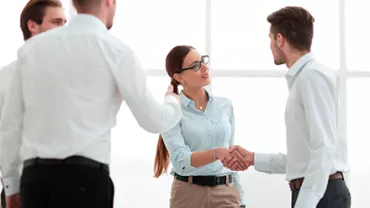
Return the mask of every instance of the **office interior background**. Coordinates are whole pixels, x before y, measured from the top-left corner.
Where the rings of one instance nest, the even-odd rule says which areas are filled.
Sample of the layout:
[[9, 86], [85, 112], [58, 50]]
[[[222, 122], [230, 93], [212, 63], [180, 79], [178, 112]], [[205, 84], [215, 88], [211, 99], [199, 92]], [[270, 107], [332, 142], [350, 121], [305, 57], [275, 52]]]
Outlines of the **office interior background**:
[[[236, 143], [252, 151], [263, 152], [286, 152], [284, 114], [288, 90], [284, 76], [287, 70], [285, 66], [274, 66], [269, 46], [269, 25], [266, 20], [267, 15], [280, 8], [289, 5], [296, 5], [306, 7], [315, 18], [315, 33], [312, 51], [320, 61], [335, 70], [341, 79], [342, 100], [346, 117], [340, 133], [348, 140], [348, 160], [351, 170], [345, 177], [352, 193], [352, 208], [366, 208], [370, 202], [367, 191], [370, 191], [370, 165], [367, 154], [370, 135], [370, 95], [370, 67], [368, 60], [370, 44], [368, 40], [370, 15], [367, 15], [367, 1], [357, 0], [262, 0], [256, 1], [240, 0], [118, 0], [114, 27], [110, 32], [135, 50], [148, 72], [148, 85], [159, 101], [163, 100], [165, 91], [170, 81], [164, 69], [166, 55], [174, 45], [187, 44], [196, 47], [201, 53], [210, 55], [211, 59], [209, 66], [212, 77], [212, 83], [208, 88], [213, 94], [230, 98], [234, 104], [236, 120]], [[125, 103], [118, 114], [118, 124], [112, 134], [112, 157], [111, 174], [115, 184], [115, 207], [156, 207], [161, 208], [168, 207], [172, 178], [169, 174], [157, 179], [153, 178], [153, 164], [158, 135], [147, 133], [139, 127]], [[257, 172], [252, 168], [240, 174], [248, 207], [290, 207], [290, 191], [284, 175], [269, 175]], [[6, 6], [0, 7], [2, 31], [0, 65], [3, 66], [16, 59], [17, 49], [24, 43], [19, 25], [19, 18], [21, 11], [28, 0], [8, 1]], [[68, 20], [77, 14], [69, 0], [62, 0]]]

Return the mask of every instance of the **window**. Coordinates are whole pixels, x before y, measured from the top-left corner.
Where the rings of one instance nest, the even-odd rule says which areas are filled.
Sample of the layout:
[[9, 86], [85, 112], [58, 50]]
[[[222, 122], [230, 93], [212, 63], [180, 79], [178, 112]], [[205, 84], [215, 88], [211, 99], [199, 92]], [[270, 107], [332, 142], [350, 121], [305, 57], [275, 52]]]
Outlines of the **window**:
[[[169, 174], [158, 179], [153, 178], [154, 172], [153, 172], [155, 153], [157, 143], [159, 135], [148, 133], [139, 127], [128, 107], [124, 103], [118, 116], [117, 127], [113, 129], [112, 136], [112, 159], [111, 172], [115, 187], [115, 207], [132, 207], [139, 204], [139, 207], [168, 207], [172, 178]], [[148, 80], [148, 85], [158, 101], [162, 102], [170, 80], [168, 77], [150, 77]]]
[[266, 19], [269, 14], [287, 5], [292, 5], [303, 6], [309, 10], [316, 19], [315, 24], [315, 35], [313, 43], [312, 50], [319, 60], [328, 66], [334, 69], [339, 69], [339, 29], [338, 0], [328, 0], [324, 1], [318, 0], [301, 0], [297, 2], [296, 0], [281, 1], [272, 0], [256, 1], [252, 4], [244, 0], [212, 0], [211, 7], [211, 12], [212, 16], [211, 21], [211, 40], [212, 68], [226, 70], [246, 70], [244, 69], [254, 70], [285, 69], [285, 66], [275, 66], [273, 62], [273, 58], [269, 49], [270, 40], [268, 36], [269, 32], [269, 25]]
[[[252, 151], [269, 153], [276, 152], [286, 153], [286, 145], [284, 115], [285, 107], [288, 91], [286, 80], [283, 78], [215, 78], [212, 82], [212, 93], [218, 96], [226, 97], [232, 100], [234, 108], [236, 126], [235, 133], [235, 143], [244, 147]], [[268, 175], [255, 172], [251, 167], [249, 171], [240, 172], [241, 183], [245, 191], [245, 195], [248, 207], [273, 207], [279, 204], [279, 207], [289, 207], [289, 190], [283, 175]], [[269, 195], [271, 200], [261, 200], [261, 196], [256, 191], [262, 182], [268, 184], [268, 190], [264, 190], [264, 194]]]
[[182, 44], [191, 45], [204, 53], [205, 43], [205, 0], [190, 0], [184, 1], [162, 0], [153, 1], [139, 0], [134, 1], [127, 1], [117, 2], [117, 8], [115, 20], [115, 24], [112, 29], [112, 33], [125, 43], [132, 47], [139, 57], [146, 68], [153, 69], [163, 69], [165, 66], [165, 59], [168, 53], [174, 46]]
[[370, 78], [353, 78], [348, 80], [348, 98], [347, 96], [348, 104], [348, 117], [347, 121], [348, 130], [349, 162], [351, 170], [350, 174], [349, 183], [352, 194], [353, 202], [353, 207], [364, 207], [364, 205], [369, 203], [368, 195], [366, 194], [370, 185], [370, 181], [368, 178], [370, 171], [370, 165], [368, 161], [368, 157], [363, 155], [368, 152], [370, 133], [369, 129], [370, 117], [370, 97], [367, 95], [370, 88]]
[[233, 102], [236, 126], [235, 137], [236, 143], [249, 148], [254, 151], [273, 152], [278, 151], [285, 152], [285, 133], [284, 114], [286, 101], [288, 93], [288, 89], [285, 79], [281, 78], [215, 78], [212, 82], [212, 93], [218, 96], [228, 97]]
[[368, 34], [370, 34], [370, 29], [367, 25], [370, 20], [370, 16], [368, 14], [368, 7], [364, 5], [364, 2], [360, 0], [345, 0], [345, 25], [346, 49], [347, 63], [349, 70], [353, 70], [370, 71], [370, 66], [368, 63], [368, 49], [370, 48], [370, 44], [368, 40]]

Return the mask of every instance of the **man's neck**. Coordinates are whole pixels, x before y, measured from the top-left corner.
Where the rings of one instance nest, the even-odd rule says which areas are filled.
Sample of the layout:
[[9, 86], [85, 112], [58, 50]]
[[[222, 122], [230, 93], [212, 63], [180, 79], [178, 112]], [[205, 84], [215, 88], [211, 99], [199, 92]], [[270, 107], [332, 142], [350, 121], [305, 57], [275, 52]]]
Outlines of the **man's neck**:
[[105, 26], [107, 24], [106, 15], [105, 16], [102, 12], [94, 11], [79, 11], [78, 14], [90, 15], [95, 17], [101, 20]]
[[294, 52], [288, 55], [287, 58], [286, 64], [287, 68], [289, 68], [290, 69], [300, 58], [308, 53], [310, 53], [310, 51], [301, 51], [297, 52]]

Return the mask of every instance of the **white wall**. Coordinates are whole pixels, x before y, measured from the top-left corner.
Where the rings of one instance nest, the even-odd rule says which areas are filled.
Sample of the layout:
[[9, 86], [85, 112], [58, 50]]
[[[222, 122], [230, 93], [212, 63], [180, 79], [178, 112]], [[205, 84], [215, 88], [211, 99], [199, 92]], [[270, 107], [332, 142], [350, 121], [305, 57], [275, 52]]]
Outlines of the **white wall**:
[[[114, 27], [111, 32], [123, 41], [133, 47], [140, 57], [150, 76], [148, 84], [160, 101], [169, 82], [164, 69], [165, 56], [173, 46], [180, 44], [188, 44], [211, 56], [211, 73], [214, 81], [210, 87], [214, 94], [231, 98], [235, 106], [236, 122], [236, 142], [252, 151], [273, 152], [285, 152], [284, 112], [287, 89], [284, 78], [285, 66], [274, 67], [269, 49], [269, 26], [266, 21], [267, 15], [285, 5], [301, 5], [309, 9], [316, 18], [313, 51], [317, 58], [338, 72], [343, 80], [343, 89], [348, 119], [342, 133], [348, 138], [351, 172], [347, 178], [353, 197], [353, 208], [367, 208], [370, 200], [366, 193], [370, 188], [370, 166], [366, 156], [370, 134], [369, 122], [370, 116], [370, 100], [368, 94], [370, 87], [370, 66], [367, 62], [369, 43], [367, 37], [370, 31], [366, 26], [370, 20], [370, 16], [364, 16], [365, 0], [262, 0], [258, 1], [232, 0], [119, 0], [117, 14]], [[153, 178], [153, 163], [158, 135], [149, 134], [140, 129], [124, 104], [118, 118], [118, 125], [113, 132], [113, 154], [112, 175], [116, 188], [115, 207], [168, 207], [172, 179], [169, 175], [158, 179]], [[253, 168], [241, 174], [248, 207], [290, 207], [290, 192], [282, 174], [273, 176], [255, 172]], [[2, 30], [0, 66], [5, 65], [16, 58], [16, 51], [23, 41], [19, 26], [19, 15], [27, 0], [16, 0], [0, 8]], [[69, 0], [65, 0], [66, 14], [74, 14], [69, 8]]]

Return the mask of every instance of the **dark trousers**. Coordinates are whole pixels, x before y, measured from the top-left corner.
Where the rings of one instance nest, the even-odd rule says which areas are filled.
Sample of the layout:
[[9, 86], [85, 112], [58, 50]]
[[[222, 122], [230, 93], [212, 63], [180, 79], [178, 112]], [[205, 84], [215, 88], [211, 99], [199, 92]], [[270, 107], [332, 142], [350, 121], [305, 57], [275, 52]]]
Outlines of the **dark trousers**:
[[4, 188], [3, 188], [1, 192], [1, 206], [2, 208], [6, 208], [6, 200]]
[[[316, 208], [350, 208], [351, 206], [351, 195], [349, 190], [344, 180], [342, 179], [329, 180], [328, 185], [323, 197], [319, 202]], [[299, 194], [299, 190], [294, 190], [292, 193], [292, 208], [293, 208], [295, 204]]]
[[40, 164], [28, 167], [25, 167], [22, 174], [20, 188], [21, 208], [113, 208], [114, 187], [108, 171], [83, 165], [62, 164], [44, 165]]

